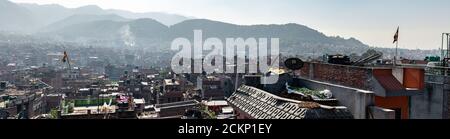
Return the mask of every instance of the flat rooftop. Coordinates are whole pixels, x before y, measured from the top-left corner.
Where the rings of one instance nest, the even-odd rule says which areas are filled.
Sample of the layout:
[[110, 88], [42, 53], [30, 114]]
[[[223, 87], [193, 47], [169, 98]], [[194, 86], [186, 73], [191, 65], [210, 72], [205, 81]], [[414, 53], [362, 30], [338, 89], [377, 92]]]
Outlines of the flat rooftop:
[[180, 85], [180, 82], [177, 80], [174, 81], [173, 79], [165, 79], [164, 81], [165, 85]]
[[228, 106], [228, 102], [225, 100], [210, 100], [212, 101], [208, 101], [204, 102], [207, 106]]
[[389, 65], [378, 65], [360, 66], [349, 65], [333, 64], [329, 63], [315, 62], [304, 62], [306, 63], [317, 64], [330, 65], [335, 66], [348, 67], [352, 68], [369, 69], [384, 69], [401, 68], [417, 68], [422, 69], [426, 67], [426, 65], [422, 64], [397, 64], [397, 66]]
[[117, 108], [117, 106], [113, 105], [111, 106], [97, 106], [79, 107], [74, 107], [74, 111], [72, 113], [62, 114], [65, 115], [87, 115], [89, 109], [91, 112], [91, 114], [106, 114], [115, 113], [115, 111]]

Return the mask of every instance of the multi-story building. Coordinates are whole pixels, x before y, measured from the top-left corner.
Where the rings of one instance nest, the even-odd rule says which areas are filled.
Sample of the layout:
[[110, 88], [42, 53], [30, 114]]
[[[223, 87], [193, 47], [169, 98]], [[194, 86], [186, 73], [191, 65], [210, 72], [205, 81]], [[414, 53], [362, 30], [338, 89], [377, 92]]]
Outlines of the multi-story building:
[[[334, 96], [338, 98], [342, 104], [350, 108], [356, 118], [377, 118], [375, 113], [377, 109], [384, 112], [385, 115], [380, 118], [395, 118], [399, 119], [420, 118], [441, 118], [448, 115], [448, 96], [448, 86], [446, 86], [446, 80], [447, 76], [425, 74], [425, 65], [416, 65], [382, 66], [363, 66], [363, 67], [347, 65], [339, 65], [322, 63], [306, 62], [304, 68], [296, 72], [299, 76], [297, 80], [308, 87], [316, 89], [328, 89], [332, 91]], [[393, 110], [394, 115], [390, 114]]]
[[185, 89], [181, 83], [181, 81], [176, 79], [165, 79], [163, 83], [161, 96], [160, 94], [157, 96], [158, 100], [158, 104], [169, 103], [181, 101], [183, 101], [184, 97]]
[[120, 79], [120, 78], [123, 74], [125, 70], [124, 68], [117, 67], [113, 65], [107, 65], [105, 68], [105, 75], [106, 75], [108, 79], [115, 81], [121, 80]]
[[206, 76], [202, 78], [201, 89], [201, 94], [203, 99], [225, 99], [226, 96], [230, 96], [233, 90], [233, 85], [231, 80], [232, 79], [225, 76]]
[[412, 95], [410, 99], [411, 103], [411, 111], [410, 117], [413, 119], [450, 119], [450, 88], [450, 68], [442, 68], [435, 67], [433, 68], [428, 68], [425, 73], [425, 84], [423, 92], [419, 95], [413, 96]]
[[46, 105], [45, 104], [45, 100], [43, 92], [35, 90], [34, 91], [28, 90], [6, 89], [1, 96], [0, 103], [0, 112], [1, 110], [3, 114], [4, 112], [4, 117], [10, 118], [29, 119], [35, 116], [46, 113], [47, 112], [45, 109]]

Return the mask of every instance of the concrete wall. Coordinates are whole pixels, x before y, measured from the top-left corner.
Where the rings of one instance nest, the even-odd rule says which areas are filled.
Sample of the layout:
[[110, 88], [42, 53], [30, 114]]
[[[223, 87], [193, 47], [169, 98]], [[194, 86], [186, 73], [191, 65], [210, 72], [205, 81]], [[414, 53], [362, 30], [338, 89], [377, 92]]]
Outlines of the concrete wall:
[[402, 84], [403, 84], [404, 75], [404, 71], [403, 68], [393, 68], [392, 71], [393, 76]]
[[390, 109], [387, 109], [379, 107], [373, 106], [374, 107], [369, 107], [370, 112], [369, 115], [375, 119], [395, 119], [395, 111]]
[[450, 84], [450, 77], [431, 75], [426, 75], [425, 80], [426, 85], [424, 91], [421, 95], [413, 96], [411, 98], [411, 110], [410, 115], [412, 119], [445, 119], [449, 118], [448, 115], [449, 112], [448, 107], [448, 103]]
[[369, 106], [373, 106], [374, 104], [374, 93], [370, 91], [362, 90], [354, 88], [342, 86], [334, 84], [327, 83], [303, 78], [296, 78], [298, 79], [294, 79], [294, 83], [300, 83], [297, 85], [299, 85], [315, 90], [323, 90], [327, 89], [331, 91], [336, 99], [338, 99], [340, 104], [347, 107], [348, 109], [353, 115], [355, 119], [363, 119], [370, 118], [368, 114], [368, 110]]

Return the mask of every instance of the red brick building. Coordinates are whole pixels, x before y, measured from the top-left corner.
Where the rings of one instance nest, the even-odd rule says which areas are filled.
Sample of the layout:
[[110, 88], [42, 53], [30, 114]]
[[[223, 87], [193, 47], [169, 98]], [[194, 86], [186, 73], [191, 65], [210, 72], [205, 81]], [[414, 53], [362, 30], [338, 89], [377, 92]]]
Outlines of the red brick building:
[[376, 106], [389, 109], [396, 111], [396, 118], [407, 119], [409, 118], [410, 100], [410, 96], [418, 95], [424, 90], [424, 82], [425, 72], [423, 67], [403, 66], [394, 67], [390, 66], [363, 67], [344, 65], [338, 65], [322, 63], [306, 62], [303, 69], [296, 71], [296, 74], [302, 77], [314, 80], [325, 82], [371, 91], [375, 92], [376, 96], [374, 102]]

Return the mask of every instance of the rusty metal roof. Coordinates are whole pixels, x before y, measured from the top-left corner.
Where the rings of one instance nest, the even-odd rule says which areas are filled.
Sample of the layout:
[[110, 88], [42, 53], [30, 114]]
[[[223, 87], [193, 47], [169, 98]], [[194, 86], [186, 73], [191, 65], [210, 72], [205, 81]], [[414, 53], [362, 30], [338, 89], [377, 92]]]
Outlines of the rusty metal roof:
[[403, 90], [405, 89], [401, 83], [391, 74], [390, 75], [386, 74], [384, 75], [374, 75], [375, 77], [383, 88], [387, 91], [394, 91]]

